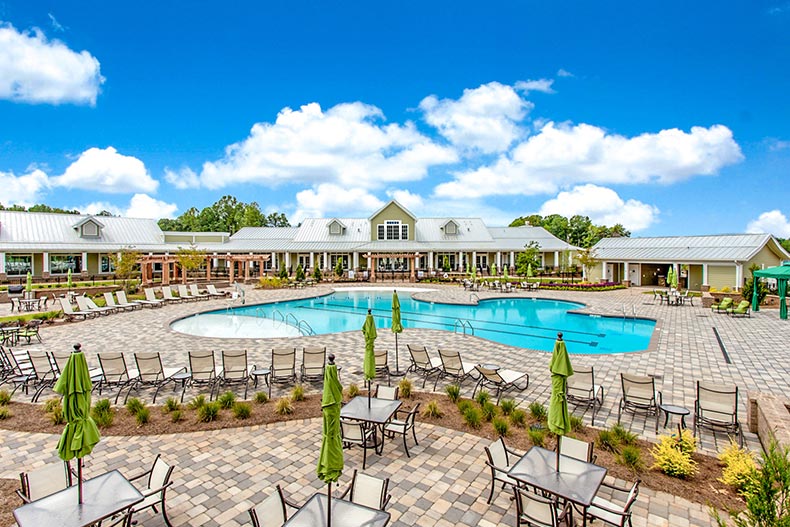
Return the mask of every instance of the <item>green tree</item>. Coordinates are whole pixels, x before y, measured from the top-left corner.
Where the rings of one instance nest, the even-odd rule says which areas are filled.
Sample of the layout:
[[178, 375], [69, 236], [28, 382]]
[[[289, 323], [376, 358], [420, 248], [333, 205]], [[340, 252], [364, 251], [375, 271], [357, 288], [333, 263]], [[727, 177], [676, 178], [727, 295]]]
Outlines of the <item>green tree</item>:
[[344, 270], [343, 263], [343, 259], [339, 257], [338, 256], [334, 270], [335, 273], [337, 277], [342, 277], [343, 275]]
[[525, 246], [525, 250], [517, 254], [516, 259], [516, 273], [523, 276], [526, 275], [528, 267], [531, 263], [533, 269], [540, 266], [540, 244], [535, 241], [531, 241]]
[[790, 239], [780, 239], [779, 241], [781, 245], [786, 251], [790, 252]]
[[[751, 276], [744, 284], [741, 290], [741, 294], [744, 299], [751, 302], [753, 297], [753, 290], [755, 282], [754, 272], [760, 269], [760, 266], [756, 264], [752, 264], [749, 268]], [[756, 280], [757, 286], [757, 291], [758, 303], [762, 304], [765, 298], [770, 293], [763, 281]]]
[[444, 255], [442, 264], [442, 268], [444, 272], [449, 272], [451, 269], [449, 257], [446, 255]]
[[191, 245], [188, 247], [179, 247], [176, 256], [180, 267], [185, 271], [182, 275], [182, 281], [186, 283], [188, 274], [192, 271], [199, 269], [202, 264], [206, 262], [206, 255], [205, 251], [199, 250], [195, 245]]
[[289, 227], [291, 226], [285, 214], [283, 213], [278, 213], [274, 212], [267, 215], [264, 220], [262, 226], [273, 227]]
[[278, 277], [281, 279], [287, 279], [288, 277], [288, 272], [285, 266], [285, 265], [284, 261], [281, 261], [280, 264], [279, 272], [278, 273]]
[[595, 266], [598, 260], [597, 255], [593, 250], [588, 248], [581, 251], [576, 254], [575, 259], [582, 268], [583, 272], [586, 278], [586, 273], [590, 268]]
[[295, 277], [297, 281], [302, 282], [305, 280], [306, 276], [305, 277], [305, 272], [301, 264], [298, 264]]
[[543, 217], [537, 214], [533, 214], [528, 216], [520, 217], [516, 219], [511, 222], [510, 227], [518, 227], [527, 225], [532, 226], [543, 226]]
[[589, 232], [593, 225], [589, 217], [587, 216], [573, 215], [568, 222], [568, 238], [567, 240], [570, 244], [581, 247], [586, 247], [585, 243], [587, 241]]
[[116, 275], [123, 280], [123, 287], [125, 291], [131, 292], [128, 281], [139, 272], [139, 261], [141, 253], [131, 248], [125, 248], [117, 253], [110, 255], [110, 260], [113, 266]]
[[313, 272], [313, 278], [317, 283], [322, 281], [322, 273], [320, 267], [321, 266], [316, 265]]

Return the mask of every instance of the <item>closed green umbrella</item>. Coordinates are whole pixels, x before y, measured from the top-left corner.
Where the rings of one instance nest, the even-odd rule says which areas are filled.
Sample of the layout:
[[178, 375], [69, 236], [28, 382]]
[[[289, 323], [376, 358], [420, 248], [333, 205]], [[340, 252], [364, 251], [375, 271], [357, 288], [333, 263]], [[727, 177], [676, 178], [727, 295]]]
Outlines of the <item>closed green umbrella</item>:
[[[548, 427], [551, 432], [559, 436], [567, 434], [571, 428], [567, 402], [567, 378], [574, 374], [565, 343], [562, 339], [562, 333], [558, 333], [549, 367], [551, 374], [552, 392], [548, 412]], [[557, 460], [559, 467], [559, 456]]]
[[[33, 286], [32, 274], [28, 271], [26, 279], [26, 284], [25, 289], [27, 293], [30, 293], [32, 292]], [[28, 298], [31, 296], [28, 294]]]
[[83, 503], [82, 488], [82, 458], [90, 454], [93, 448], [100, 440], [100, 435], [97, 427], [90, 415], [91, 392], [92, 388], [88, 366], [80, 345], [76, 344], [73, 352], [70, 356], [64, 369], [54, 387], [54, 391], [62, 395], [63, 415], [67, 422], [57, 446], [59, 457], [65, 461], [77, 458], [78, 462], [78, 487], [79, 503]]
[[402, 375], [402, 373], [399, 369], [398, 348], [398, 334], [402, 332], [403, 328], [401, 320], [401, 308], [397, 292], [396, 289], [393, 293], [392, 302], [392, 317], [391, 330], [395, 335], [396, 356], [395, 365], [395, 371], [391, 373], [397, 376]]
[[72, 275], [72, 271], [70, 267], [67, 272], [67, 287], [70, 291], [71, 288], [73, 288]]
[[672, 288], [674, 287], [673, 283], [674, 279], [674, 267], [670, 266], [667, 273], [666, 282], [668, 287]]
[[369, 308], [362, 330], [365, 340], [365, 351], [363, 365], [363, 371], [364, 377], [368, 385], [368, 402], [370, 407], [370, 382], [375, 376], [375, 360], [374, 345], [377, 337], [377, 333], [374, 319]]
[[331, 492], [332, 483], [338, 481], [344, 466], [340, 420], [340, 409], [342, 401], [342, 387], [338, 378], [337, 367], [334, 363], [335, 356], [331, 353], [328, 358], [328, 363], [324, 371], [324, 376], [322, 402], [322, 443], [316, 471], [318, 478], [327, 483], [328, 487], [327, 491], [328, 503], [327, 525], [331, 526]]
[[[787, 280], [783, 279], [777, 280], [778, 286], [778, 294], [780, 298], [780, 304], [779, 309], [780, 319], [787, 319], [787, 307], [785, 299], [787, 291]], [[753, 279], [753, 287], [756, 292], [757, 290], [757, 284], [756, 279]]]

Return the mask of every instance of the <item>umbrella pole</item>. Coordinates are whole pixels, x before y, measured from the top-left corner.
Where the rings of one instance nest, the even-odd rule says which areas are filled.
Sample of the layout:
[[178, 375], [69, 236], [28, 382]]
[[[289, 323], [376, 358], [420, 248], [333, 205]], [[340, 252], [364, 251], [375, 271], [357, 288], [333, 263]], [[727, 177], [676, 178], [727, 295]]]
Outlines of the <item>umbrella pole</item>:
[[82, 458], [78, 458], [77, 462], [78, 474], [77, 473], [78, 481], [78, 504], [84, 504], [83, 493], [83, 482], [82, 469], [83, 467]]
[[371, 381], [369, 380], [367, 380], [368, 403], [368, 407], [370, 410], [371, 406]]
[[331, 527], [332, 522], [331, 505], [332, 498], [331, 493], [331, 482], [332, 481], [328, 482], [327, 501], [327, 527]]

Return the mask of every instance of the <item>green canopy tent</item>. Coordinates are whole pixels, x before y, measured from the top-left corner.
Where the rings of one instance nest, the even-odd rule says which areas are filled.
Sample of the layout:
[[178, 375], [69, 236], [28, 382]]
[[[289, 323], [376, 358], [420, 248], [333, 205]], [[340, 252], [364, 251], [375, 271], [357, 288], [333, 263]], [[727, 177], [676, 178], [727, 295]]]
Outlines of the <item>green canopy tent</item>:
[[392, 300], [392, 313], [391, 330], [395, 335], [395, 346], [396, 350], [395, 367], [395, 371], [391, 372], [392, 375], [399, 376], [405, 375], [405, 373], [400, 371], [399, 368], [398, 334], [403, 331], [403, 326], [401, 320], [401, 309], [399, 300], [396, 289], [394, 290]]
[[375, 356], [374, 347], [377, 334], [375, 322], [371, 313], [371, 309], [368, 309], [368, 313], [365, 320], [362, 330], [365, 341], [365, 351], [363, 363], [363, 373], [368, 389], [368, 404], [370, 408], [371, 386], [371, 381], [375, 376]]
[[327, 483], [327, 526], [331, 527], [331, 517], [332, 483], [336, 483], [341, 475], [344, 467], [344, 459], [342, 445], [342, 437], [340, 425], [340, 409], [342, 402], [342, 387], [338, 379], [337, 368], [334, 362], [335, 358], [334, 354], [329, 354], [328, 363], [324, 371], [324, 378], [322, 400], [322, 443], [316, 471], [318, 478]]
[[59, 457], [65, 461], [77, 458], [78, 474], [78, 503], [83, 504], [82, 482], [82, 458], [91, 453], [93, 448], [100, 441], [100, 435], [96, 424], [90, 416], [90, 408], [92, 384], [90, 378], [89, 369], [80, 344], [74, 344], [74, 350], [53, 389], [64, 397], [62, 402], [64, 418], [68, 421], [57, 446]]
[[[571, 429], [570, 418], [567, 401], [567, 378], [574, 374], [565, 343], [561, 332], [558, 333], [549, 367], [550, 368], [552, 389], [547, 422], [550, 431], [559, 436], [567, 434]], [[557, 470], [559, 470], [559, 447], [557, 453]]]
[[757, 281], [760, 278], [772, 278], [777, 280], [778, 292], [780, 299], [780, 319], [787, 320], [787, 314], [786, 298], [787, 292], [787, 282], [790, 277], [790, 265], [784, 265], [760, 270], [755, 270], [753, 273], [754, 280], [752, 298], [752, 311], [759, 311], [759, 303]]

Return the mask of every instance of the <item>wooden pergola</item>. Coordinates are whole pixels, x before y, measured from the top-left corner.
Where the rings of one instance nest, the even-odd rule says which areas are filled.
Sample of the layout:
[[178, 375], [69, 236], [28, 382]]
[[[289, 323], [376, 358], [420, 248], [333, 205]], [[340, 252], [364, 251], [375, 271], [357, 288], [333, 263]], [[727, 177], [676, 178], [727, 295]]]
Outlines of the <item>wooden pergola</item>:
[[416, 277], [415, 273], [416, 267], [416, 262], [421, 256], [419, 252], [413, 253], [375, 253], [377, 254], [368, 253], [364, 255], [370, 264], [370, 281], [376, 281], [376, 269], [378, 265], [378, 260], [383, 259], [398, 258], [407, 260], [410, 274], [410, 282], [416, 282]]
[[[180, 265], [178, 255], [144, 255], [138, 259], [141, 269], [141, 279], [143, 284], [151, 284], [153, 280], [153, 266], [157, 263], [162, 264], [162, 285], [168, 285], [172, 282], [179, 282], [186, 283], [187, 277], [186, 270]], [[243, 273], [245, 282], [250, 279], [251, 262], [259, 262], [261, 270], [270, 257], [268, 254], [233, 254], [229, 253], [224, 255], [206, 254], [206, 280], [211, 281], [212, 259], [221, 258], [230, 263], [229, 272], [229, 284], [233, 284], [238, 265], [239, 276]]]

